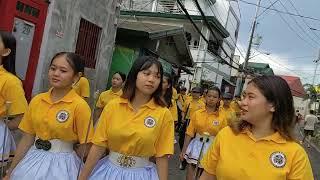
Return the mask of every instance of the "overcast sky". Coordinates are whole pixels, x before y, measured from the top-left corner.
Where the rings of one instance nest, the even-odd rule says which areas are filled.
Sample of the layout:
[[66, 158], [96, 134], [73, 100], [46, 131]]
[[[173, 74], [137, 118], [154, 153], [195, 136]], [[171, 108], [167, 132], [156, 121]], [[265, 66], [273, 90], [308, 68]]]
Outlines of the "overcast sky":
[[[314, 60], [318, 58], [320, 43], [320, 16], [319, 10], [320, 4], [320, 0], [262, 0], [261, 5], [267, 7], [273, 2], [277, 1], [272, 8], [274, 8], [285, 12], [288, 11], [292, 13], [319, 19], [319, 20], [314, 20], [292, 16], [284, 14], [280, 14], [274, 11], [268, 10], [258, 18], [258, 25], [256, 33], [257, 34], [263, 37], [261, 46], [256, 50], [264, 53], [270, 53], [270, 55], [258, 55], [251, 59], [250, 62], [258, 62], [269, 63], [277, 75], [288, 75], [299, 76], [303, 83], [312, 83], [315, 66]], [[244, 56], [247, 48], [249, 34], [256, 7], [242, 2], [243, 1], [256, 4], [257, 0], [239, 0], [239, 3], [241, 15], [241, 22], [238, 42], [238, 46]], [[320, 84], [320, 65], [315, 80], [315, 84]], [[319, 30], [319, 31], [314, 31], [310, 30], [310, 27]], [[265, 9], [260, 9], [261, 13]], [[240, 54], [237, 51], [236, 54]]]

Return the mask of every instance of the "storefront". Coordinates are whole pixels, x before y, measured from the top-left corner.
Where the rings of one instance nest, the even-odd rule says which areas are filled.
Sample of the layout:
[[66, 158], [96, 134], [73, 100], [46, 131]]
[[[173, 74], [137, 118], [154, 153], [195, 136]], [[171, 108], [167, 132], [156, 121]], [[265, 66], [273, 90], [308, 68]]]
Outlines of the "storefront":
[[23, 82], [24, 87], [27, 99], [30, 100], [36, 72], [39, 56], [40, 48], [42, 40], [49, 2], [44, 0], [0, 0], [0, 15], [1, 19], [0, 24], [0, 30], [8, 31], [12, 32], [16, 38], [17, 42], [16, 59], [16, 69], [17, 75]]

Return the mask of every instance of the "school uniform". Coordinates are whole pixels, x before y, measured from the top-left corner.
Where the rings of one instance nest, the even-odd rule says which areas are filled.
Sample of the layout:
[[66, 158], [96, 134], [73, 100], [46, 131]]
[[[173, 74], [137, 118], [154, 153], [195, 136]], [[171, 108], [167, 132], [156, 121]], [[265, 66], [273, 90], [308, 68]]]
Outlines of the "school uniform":
[[184, 142], [186, 129], [187, 129], [190, 119], [197, 110], [205, 108], [205, 105], [202, 100], [199, 99], [198, 101], [193, 101], [192, 98], [187, 100], [183, 108], [183, 112], [185, 113], [185, 121], [181, 127], [179, 133], [179, 144], [181, 149], [182, 149]]
[[170, 111], [172, 116], [175, 123], [178, 122], [178, 113], [177, 104], [175, 100], [173, 98], [172, 100], [172, 104], [169, 108]]
[[[200, 159], [204, 154], [205, 154], [215, 137], [221, 129], [227, 126], [227, 120], [225, 116], [220, 114], [217, 112], [208, 113], [206, 109], [204, 108], [199, 110], [194, 113], [190, 120], [190, 123], [187, 129], [186, 134], [191, 137], [193, 138], [189, 144], [185, 153], [184, 157], [189, 164], [197, 164], [200, 154], [203, 142], [204, 144], [202, 152]], [[209, 136], [207, 140], [206, 139], [207, 137], [203, 135], [208, 132], [210, 136]]]
[[92, 143], [110, 150], [110, 154], [98, 162], [91, 175], [90, 179], [95, 180], [103, 179], [114, 180], [158, 180], [158, 175], [155, 165], [149, 161], [149, 157], [160, 157], [173, 154], [174, 146], [173, 147], [174, 135], [174, 123], [170, 112], [166, 107], [161, 107], [155, 103], [153, 99], [146, 104], [141, 106], [137, 113], [136, 113], [128, 100], [123, 98], [119, 98], [110, 102], [104, 109], [100, 117]]
[[121, 89], [117, 92], [113, 92], [111, 88], [110, 90], [105, 91], [101, 93], [96, 104], [96, 107], [100, 108], [104, 108], [108, 103], [109, 102], [114, 99], [117, 98], [119, 98], [122, 94], [123, 93]]
[[255, 180], [286, 180], [290, 179], [309, 180], [314, 180], [308, 156], [302, 147], [296, 142], [286, 140], [277, 132], [267, 137], [257, 140], [248, 129], [238, 134], [235, 134], [230, 127], [226, 127], [218, 133], [212, 145], [202, 160], [201, 164], [206, 172], [217, 177], [220, 180], [232, 180], [236, 179]]
[[230, 125], [235, 121], [237, 121], [236, 111], [230, 106], [231, 107], [227, 108], [223, 106], [222, 105], [219, 109], [219, 113], [223, 115], [225, 117], [226, 117], [228, 124], [229, 125]]
[[90, 96], [90, 87], [88, 79], [85, 77], [81, 77], [78, 82], [73, 85], [73, 89], [75, 90], [78, 95], [84, 98], [89, 98]]
[[38, 180], [42, 179], [51, 180], [73, 180], [77, 179], [78, 170], [82, 163], [80, 159], [74, 151], [73, 148], [76, 143], [82, 144], [91, 141], [93, 134], [93, 123], [91, 122], [91, 112], [88, 105], [73, 89], [59, 101], [55, 102], [52, 101], [50, 95], [52, 90], [51, 88], [48, 92], [37, 95], [31, 102], [28, 109], [23, 118], [19, 126], [20, 129], [26, 133], [31, 134], [35, 136], [35, 143], [29, 150], [13, 171], [11, 175], [11, 180]]
[[[26, 113], [27, 107], [27, 102], [24, 95], [24, 90], [23, 90], [21, 81], [17, 77], [5, 70], [3, 66], [0, 66], [0, 162], [3, 156], [4, 162], [8, 162], [10, 156], [12, 157], [16, 148], [16, 145], [12, 134], [9, 129], [5, 124], [4, 120], [6, 116], [13, 116]], [[10, 102], [9, 109], [6, 108], [6, 102]], [[6, 163], [2, 164], [0, 163], [0, 167], [6, 165]]]

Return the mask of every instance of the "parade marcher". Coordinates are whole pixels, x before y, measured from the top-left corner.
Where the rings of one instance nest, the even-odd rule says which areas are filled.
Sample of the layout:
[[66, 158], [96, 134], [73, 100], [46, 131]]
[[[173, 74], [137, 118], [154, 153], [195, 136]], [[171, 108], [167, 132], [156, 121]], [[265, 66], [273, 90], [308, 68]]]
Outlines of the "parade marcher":
[[[304, 142], [307, 137], [308, 141], [309, 143], [310, 141], [312, 136], [314, 136], [314, 134], [315, 124], [319, 122], [318, 118], [316, 117], [318, 116], [315, 116], [314, 110], [310, 110], [310, 114], [306, 115], [304, 125], [304, 135], [303, 139], [301, 143], [305, 143]], [[307, 147], [310, 148], [310, 144], [308, 143], [307, 142]]]
[[231, 93], [224, 93], [222, 97], [223, 97], [223, 100], [220, 106], [220, 113], [224, 115], [227, 119], [228, 120], [228, 124], [230, 124], [234, 121], [236, 120], [236, 113], [234, 109], [232, 108], [231, 104], [233, 97]]
[[82, 163], [79, 157], [83, 150], [87, 147], [86, 140], [90, 141], [93, 134], [93, 127], [91, 121], [91, 115], [90, 108], [84, 99], [77, 94], [72, 87], [72, 84], [80, 78], [81, 74], [81, 67], [83, 62], [79, 56], [73, 53], [65, 52], [60, 52], [55, 55], [51, 61], [48, 74], [49, 82], [52, 88], [47, 92], [35, 96], [30, 103], [29, 107], [22, 120], [19, 127], [23, 132], [23, 136], [18, 146], [17, 151], [10, 168], [8, 170], [5, 179], [16, 180], [44, 180], [73, 180], [77, 179], [78, 172]]
[[177, 132], [179, 128], [180, 128], [182, 120], [182, 111], [187, 97], [186, 93], [187, 89], [185, 87], [181, 87], [180, 89], [180, 93], [178, 95], [177, 105], [178, 109], [178, 122], [175, 128], [176, 130]]
[[122, 90], [123, 85], [126, 80], [126, 76], [124, 73], [120, 72], [115, 72], [112, 77], [112, 82], [111, 80], [112, 86], [109, 90], [105, 91], [100, 94], [97, 102], [96, 105], [97, 108], [95, 112], [95, 121], [100, 116], [103, 109], [110, 101], [116, 98], [119, 98], [122, 94], [123, 93]]
[[[10, 155], [12, 157], [16, 148], [16, 145], [14, 139], [10, 130], [16, 130], [21, 120], [23, 115], [27, 109], [27, 103], [21, 81], [15, 76], [16, 41], [13, 35], [8, 32], [0, 31], [0, 168], [6, 165], [9, 160]], [[5, 122], [3, 120], [10, 118], [10, 120]], [[8, 107], [6, 107], [6, 103], [9, 103]]]
[[[201, 88], [199, 87], [194, 87], [191, 92], [192, 98], [189, 98], [186, 102], [183, 108], [182, 118], [183, 120], [181, 128], [180, 126], [179, 135], [179, 145], [181, 150], [182, 150], [184, 142], [186, 130], [189, 123], [190, 119], [196, 111], [205, 107], [205, 105], [201, 99], [200, 98], [201, 92]], [[184, 170], [187, 164], [186, 161], [182, 161], [179, 166], [179, 169]]]
[[[188, 164], [187, 171], [187, 180], [193, 180], [195, 172], [195, 168], [198, 163], [198, 159], [201, 159], [200, 154], [201, 148], [203, 143], [204, 143], [203, 150], [201, 154], [205, 153], [211, 144], [214, 138], [219, 131], [227, 125], [227, 120], [221, 115], [219, 113], [220, 89], [216, 87], [208, 89], [206, 96], [206, 107], [195, 112], [191, 118], [190, 123], [188, 127], [186, 132], [186, 136], [184, 144], [182, 151], [180, 155], [180, 160], [186, 159]], [[205, 138], [203, 134], [207, 132], [210, 136], [209, 141], [207, 142], [203, 142]]]
[[175, 124], [176, 124], [178, 120], [177, 107], [176, 101], [173, 97], [173, 91], [172, 84], [172, 80], [170, 75], [166, 73], [165, 72], [163, 76], [162, 87], [162, 95], [163, 99], [166, 104], [167, 107], [170, 111], [173, 118]]
[[89, 101], [90, 93], [90, 85], [89, 81], [84, 75], [84, 69], [85, 65], [83, 64], [81, 68], [81, 71], [79, 71], [83, 74], [82, 75], [79, 79], [79, 80], [74, 83], [73, 86], [74, 89], [77, 94], [83, 98], [88, 102]]
[[[168, 176], [168, 156], [173, 154], [174, 126], [172, 116], [161, 96], [163, 72], [161, 64], [156, 58], [148, 56], [142, 56], [135, 61], [128, 75], [128, 79], [124, 85], [122, 97], [114, 100], [105, 107], [100, 117], [93, 140], [93, 144], [84, 167], [80, 175], [80, 180], [85, 180], [89, 177], [93, 180], [97, 179], [120, 180], [167, 180]], [[99, 161], [106, 151], [106, 149], [111, 153]], [[149, 161], [150, 157], [155, 157], [156, 165]]]
[[220, 131], [216, 137], [212, 145], [202, 159], [201, 164], [204, 170], [199, 180], [213, 180], [217, 179], [228, 180], [232, 180], [236, 179], [243, 180], [303, 180], [313, 180], [312, 170], [305, 150], [296, 142], [292, 132], [295, 119], [293, 100], [289, 85], [281, 77], [275, 76], [259, 76], [250, 81], [246, 89], [243, 94], [243, 98], [240, 104], [242, 112], [241, 115], [241, 120], [234, 123], [231, 127], [227, 127]]

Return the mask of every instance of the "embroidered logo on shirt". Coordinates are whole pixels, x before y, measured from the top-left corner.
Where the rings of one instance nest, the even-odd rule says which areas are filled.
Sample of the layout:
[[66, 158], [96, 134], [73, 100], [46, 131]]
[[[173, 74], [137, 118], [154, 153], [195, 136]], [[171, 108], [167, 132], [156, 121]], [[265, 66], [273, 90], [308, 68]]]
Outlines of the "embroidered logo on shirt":
[[273, 166], [277, 168], [281, 168], [285, 166], [286, 162], [286, 157], [284, 153], [280, 152], [273, 152], [270, 156], [270, 160]]
[[58, 112], [56, 116], [57, 121], [61, 123], [66, 122], [68, 120], [69, 114], [67, 111], [63, 110], [62, 110]]
[[219, 126], [220, 122], [218, 120], [214, 120], [213, 123], [214, 126]]
[[151, 117], [147, 117], [144, 121], [144, 123], [146, 127], [151, 128], [155, 126], [156, 125], [156, 121]]

